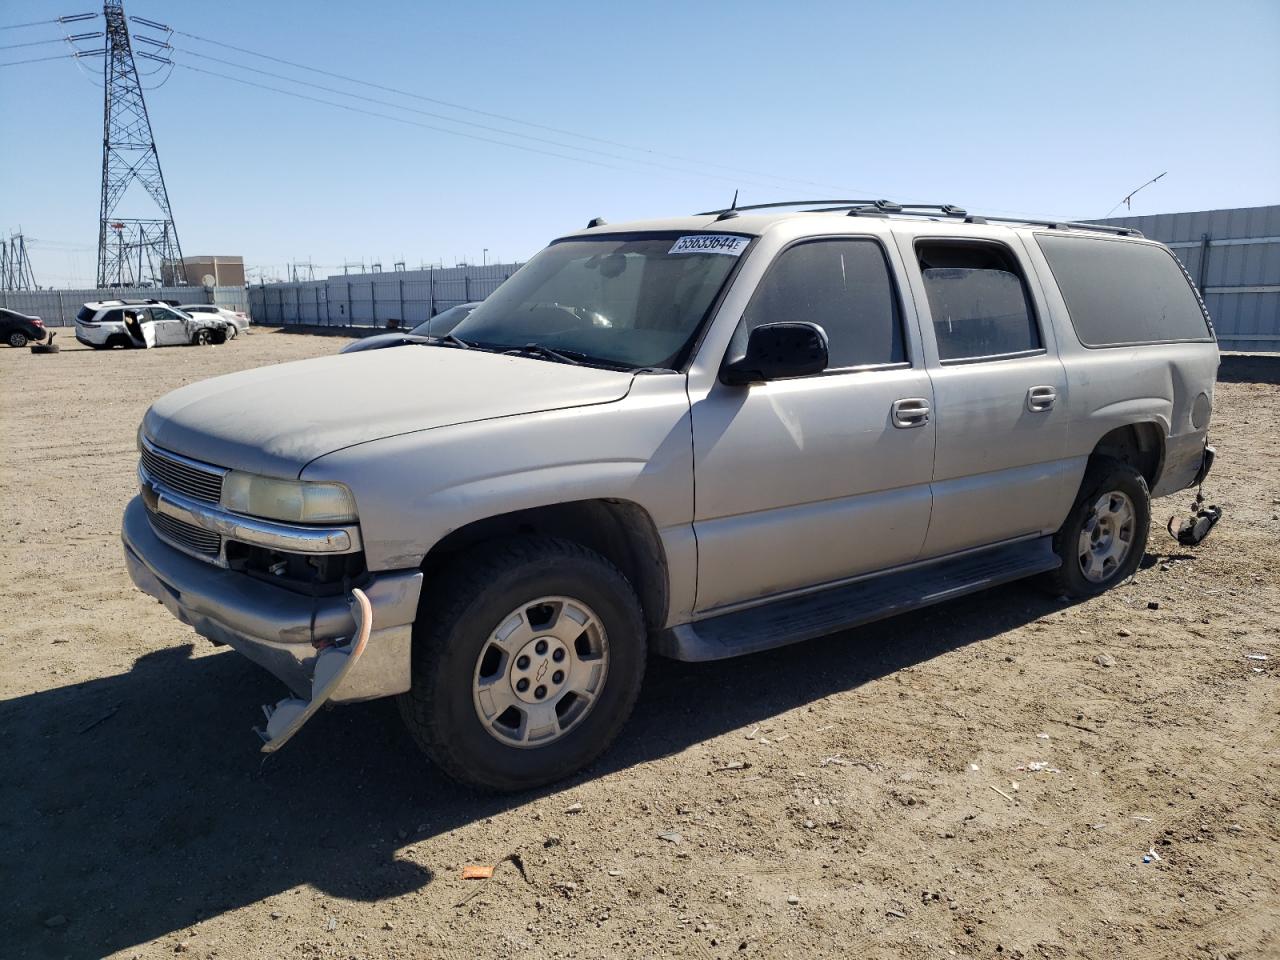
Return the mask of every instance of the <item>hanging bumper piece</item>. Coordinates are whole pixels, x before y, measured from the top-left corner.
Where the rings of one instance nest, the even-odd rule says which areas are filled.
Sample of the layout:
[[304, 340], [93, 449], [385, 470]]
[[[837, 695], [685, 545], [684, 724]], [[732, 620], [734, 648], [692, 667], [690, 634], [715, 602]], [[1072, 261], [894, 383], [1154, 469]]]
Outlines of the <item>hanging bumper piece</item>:
[[281, 700], [273, 706], [265, 704], [262, 708], [267, 720], [265, 728], [253, 728], [263, 741], [261, 752], [269, 754], [275, 752], [293, 737], [320, 707], [329, 700], [366, 650], [372, 626], [372, 607], [365, 593], [357, 588], [352, 588], [352, 602], [357, 628], [355, 639], [345, 647], [331, 645], [324, 648], [316, 657], [310, 700], [292, 697]]

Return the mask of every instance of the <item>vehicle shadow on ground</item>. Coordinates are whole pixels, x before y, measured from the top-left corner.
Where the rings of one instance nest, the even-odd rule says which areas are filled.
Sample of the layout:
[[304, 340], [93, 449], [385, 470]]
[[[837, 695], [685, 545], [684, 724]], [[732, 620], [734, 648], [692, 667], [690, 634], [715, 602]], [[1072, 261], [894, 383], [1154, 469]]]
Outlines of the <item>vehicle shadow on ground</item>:
[[[535, 795], [482, 796], [453, 785], [421, 759], [388, 700], [321, 713], [285, 750], [262, 763], [251, 728], [256, 706], [284, 694], [278, 683], [232, 651], [192, 658], [187, 644], [143, 656], [124, 674], [15, 698], [0, 705], [0, 872], [6, 906], [0, 912], [0, 951], [14, 956], [95, 957], [180, 931], [191, 924], [307, 883], [337, 897], [371, 902], [423, 888], [433, 881], [433, 871], [396, 855], [399, 847], [523, 805]], [[594, 767], [543, 795], [635, 766], [954, 650], [1001, 634], [1065, 606], [1029, 584], [1013, 586], [779, 651], [721, 663], [685, 664], [654, 660], [635, 714], [612, 750]]]

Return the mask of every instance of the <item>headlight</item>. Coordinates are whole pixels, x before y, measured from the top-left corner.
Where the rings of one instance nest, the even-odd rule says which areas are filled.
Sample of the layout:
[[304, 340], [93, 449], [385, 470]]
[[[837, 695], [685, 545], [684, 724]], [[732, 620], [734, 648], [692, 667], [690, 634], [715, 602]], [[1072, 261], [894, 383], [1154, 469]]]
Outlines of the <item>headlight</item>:
[[348, 488], [337, 483], [282, 480], [231, 470], [223, 478], [221, 502], [225, 508], [238, 513], [270, 519], [306, 523], [353, 523], [357, 518], [354, 499]]

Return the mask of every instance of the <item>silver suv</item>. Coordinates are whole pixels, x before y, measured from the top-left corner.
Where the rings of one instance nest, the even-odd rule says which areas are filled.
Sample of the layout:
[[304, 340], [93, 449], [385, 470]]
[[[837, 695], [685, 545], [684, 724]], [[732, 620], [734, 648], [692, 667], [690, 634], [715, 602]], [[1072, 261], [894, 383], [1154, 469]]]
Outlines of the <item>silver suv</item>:
[[559, 779], [594, 760], [620, 731], [635, 702], [650, 651], [683, 660], [713, 660], [778, 647], [1034, 574], [1068, 597], [1091, 597], [1135, 573], [1147, 542], [1151, 500], [1198, 483], [1213, 461], [1206, 441], [1219, 353], [1198, 294], [1169, 250], [1130, 231], [1066, 223], [995, 222], [954, 209], [836, 201], [812, 211], [734, 209], [663, 221], [591, 226], [551, 243], [445, 337], [233, 374], [186, 386], [156, 401], [139, 430], [141, 492], [123, 516], [125, 555], [133, 581], [206, 638], [232, 646], [288, 683], [295, 695], [267, 708], [264, 751], [279, 747], [323, 704], [397, 695], [407, 724], [425, 752], [453, 777], [492, 789], [522, 789]]

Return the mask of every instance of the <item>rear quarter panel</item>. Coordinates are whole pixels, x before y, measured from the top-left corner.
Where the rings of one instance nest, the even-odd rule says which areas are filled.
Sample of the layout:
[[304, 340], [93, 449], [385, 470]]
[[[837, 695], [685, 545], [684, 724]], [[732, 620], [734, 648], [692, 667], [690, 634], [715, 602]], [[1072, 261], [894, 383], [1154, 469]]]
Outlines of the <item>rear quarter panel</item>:
[[1049, 265], [1032, 236], [1023, 233], [1022, 242], [1042, 288], [1068, 380], [1068, 455], [1079, 457], [1081, 477], [1086, 458], [1105, 434], [1119, 427], [1141, 423], [1156, 424], [1164, 440], [1164, 457], [1152, 496], [1165, 496], [1187, 487], [1197, 471], [1209, 424], [1198, 429], [1192, 421], [1192, 408], [1198, 395], [1205, 393], [1212, 404], [1220, 353], [1216, 342], [1155, 344], [1111, 347], [1085, 347], [1079, 339]]

